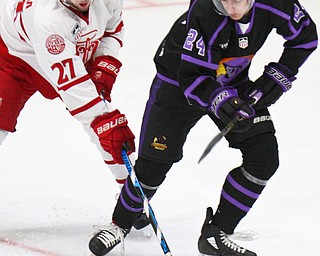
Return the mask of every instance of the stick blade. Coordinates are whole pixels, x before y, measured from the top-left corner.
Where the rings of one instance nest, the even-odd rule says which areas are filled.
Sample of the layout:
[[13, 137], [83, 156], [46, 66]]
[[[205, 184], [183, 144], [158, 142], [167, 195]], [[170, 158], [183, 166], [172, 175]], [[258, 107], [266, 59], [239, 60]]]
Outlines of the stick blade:
[[224, 134], [222, 133], [220, 133], [216, 135], [210, 142], [207, 146], [203, 153], [202, 154], [199, 160], [198, 159], [198, 164], [209, 154], [212, 149], [224, 136]]

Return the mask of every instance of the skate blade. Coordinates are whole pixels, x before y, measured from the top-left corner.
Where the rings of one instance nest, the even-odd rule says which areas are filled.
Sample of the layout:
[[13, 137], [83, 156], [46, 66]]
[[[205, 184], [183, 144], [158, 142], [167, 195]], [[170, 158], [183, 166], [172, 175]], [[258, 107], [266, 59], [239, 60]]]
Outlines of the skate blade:
[[244, 241], [252, 241], [258, 239], [260, 235], [257, 233], [251, 230], [246, 230], [242, 231], [236, 232], [233, 234], [228, 236], [229, 238], [233, 240]]

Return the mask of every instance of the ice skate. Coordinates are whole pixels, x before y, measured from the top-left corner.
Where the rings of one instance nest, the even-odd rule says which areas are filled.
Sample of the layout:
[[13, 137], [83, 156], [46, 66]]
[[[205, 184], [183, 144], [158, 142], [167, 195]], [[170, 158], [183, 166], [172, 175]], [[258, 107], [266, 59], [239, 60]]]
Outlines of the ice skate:
[[120, 243], [123, 243], [125, 236], [131, 231], [127, 229], [123, 229], [112, 223], [104, 229], [99, 232], [92, 237], [89, 243], [89, 248], [92, 254], [98, 256], [103, 256], [110, 252], [114, 247]]
[[257, 254], [242, 247], [238, 245], [229, 239], [227, 234], [218, 227], [212, 224], [213, 216], [213, 210], [209, 207], [207, 210], [206, 218], [203, 226], [201, 231], [201, 235], [198, 241], [198, 251], [204, 255], [219, 256], [257, 256]]

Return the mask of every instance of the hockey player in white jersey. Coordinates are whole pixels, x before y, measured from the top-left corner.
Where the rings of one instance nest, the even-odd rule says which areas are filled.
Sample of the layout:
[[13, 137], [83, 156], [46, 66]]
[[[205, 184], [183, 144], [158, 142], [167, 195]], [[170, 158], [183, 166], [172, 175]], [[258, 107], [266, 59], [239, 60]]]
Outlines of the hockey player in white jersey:
[[129, 142], [132, 151], [135, 151], [134, 136], [127, 124], [126, 116], [111, 105], [111, 91], [119, 70], [122, 64], [118, 59], [118, 52], [122, 45], [123, 33], [123, 23], [121, 15], [123, 4], [123, 0], [9, 0], [2, 14], [0, 24], [0, 145], [5, 139], [7, 134], [16, 130], [17, 119], [25, 104], [34, 93], [38, 91], [46, 98], [51, 99], [59, 97], [66, 106], [72, 116], [80, 121], [93, 142], [97, 147], [120, 186], [127, 176], [127, 172], [121, 157], [121, 149], [124, 142]]

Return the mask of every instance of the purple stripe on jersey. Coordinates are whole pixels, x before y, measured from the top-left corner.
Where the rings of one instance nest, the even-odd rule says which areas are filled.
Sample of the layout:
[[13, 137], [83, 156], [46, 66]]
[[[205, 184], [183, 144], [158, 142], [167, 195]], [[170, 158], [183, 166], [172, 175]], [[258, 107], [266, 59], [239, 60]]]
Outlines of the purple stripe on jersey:
[[134, 208], [128, 205], [125, 201], [122, 196], [122, 194], [120, 194], [120, 199], [123, 206], [128, 210], [132, 212], [139, 212], [143, 210], [143, 208]]
[[238, 208], [245, 212], [248, 212], [251, 208], [244, 205], [239, 202], [235, 199], [229, 195], [228, 195], [223, 189], [221, 193], [224, 198], [232, 204]]
[[142, 203], [142, 200], [134, 195], [129, 189], [128, 184], [128, 179], [126, 179], [125, 186], [125, 188], [126, 192], [130, 199], [131, 199], [136, 202], [141, 203]]
[[185, 54], [181, 54], [181, 59], [188, 62], [201, 66], [214, 70], [216, 70], [218, 67], [218, 65], [208, 62], [200, 60]]
[[178, 81], [176, 81], [165, 76], [160, 74], [161, 73], [157, 73], [156, 76], [160, 79], [168, 83], [176, 86], [179, 87], [179, 85]]
[[318, 43], [318, 40], [311, 42], [305, 44], [299, 45], [292, 47], [287, 47], [290, 48], [298, 48], [305, 49], [309, 49], [317, 47]]
[[250, 33], [251, 30], [253, 26], [254, 22], [255, 10], [255, 6], [253, 6], [252, 11], [251, 19], [250, 20], [248, 29], [243, 33], [238, 22], [236, 22], [236, 30], [237, 34], [245, 34]]
[[189, 24], [189, 20], [190, 14], [194, 6], [197, 2], [197, 0], [195, 0], [192, 4], [189, 9], [186, 23], [188, 29]]
[[200, 84], [206, 79], [213, 79], [212, 77], [208, 76], [200, 76], [185, 90], [184, 95], [188, 98], [192, 99], [198, 102], [198, 104], [204, 107], [208, 107], [209, 105], [209, 104], [204, 102], [197, 96], [192, 94], [192, 91]]
[[227, 23], [228, 21], [228, 17], [225, 17], [224, 19], [216, 30], [215, 33], [214, 33], [209, 41], [208, 48], [208, 62], [211, 63], [212, 61], [212, 51], [211, 53], [212, 46], [217, 37], [220, 32], [224, 27]]
[[299, 36], [302, 30], [306, 27], [310, 25], [310, 20], [308, 19], [307, 21], [303, 22], [299, 29], [300, 30], [296, 30], [293, 26], [291, 22], [289, 23], [289, 27], [290, 29], [293, 33], [293, 35], [289, 37], [284, 37], [284, 39], [288, 40], [292, 40], [298, 36]]
[[[148, 121], [151, 109], [155, 101], [158, 89], [159, 89], [162, 83], [162, 80], [157, 77], [156, 77], [153, 82], [150, 93], [149, 99], [148, 99], [145, 111], [143, 118], [143, 122], [142, 124], [139, 142], [141, 146], [143, 142], [144, 141], [146, 129], [146, 125]], [[139, 155], [140, 153], [141, 147], [139, 147]]]
[[289, 15], [273, 7], [263, 4], [259, 3], [255, 3], [255, 6], [262, 9], [270, 11], [275, 14], [289, 21], [292, 18]]
[[291, 16], [273, 7], [259, 3], [254, 4], [259, 8], [264, 9], [270, 11], [275, 14], [283, 18], [288, 21], [288, 28], [292, 31], [293, 35], [289, 37], [284, 37], [284, 39], [289, 40], [291, 40], [297, 37], [301, 32], [304, 28], [310, 24], [310, 20], [309, 19], [303, 23], [302, 24], [298, 30], [295, 29], [291, 22]]
[[247, 196], [252, 197], [250, 198], [256, 199], [258, 198], [260, 194], [255, 193], [247, 189], [235, 181], [230, 174], [229, 174], [227, 178], [228, 182], [235, 188], [239, 191]]

